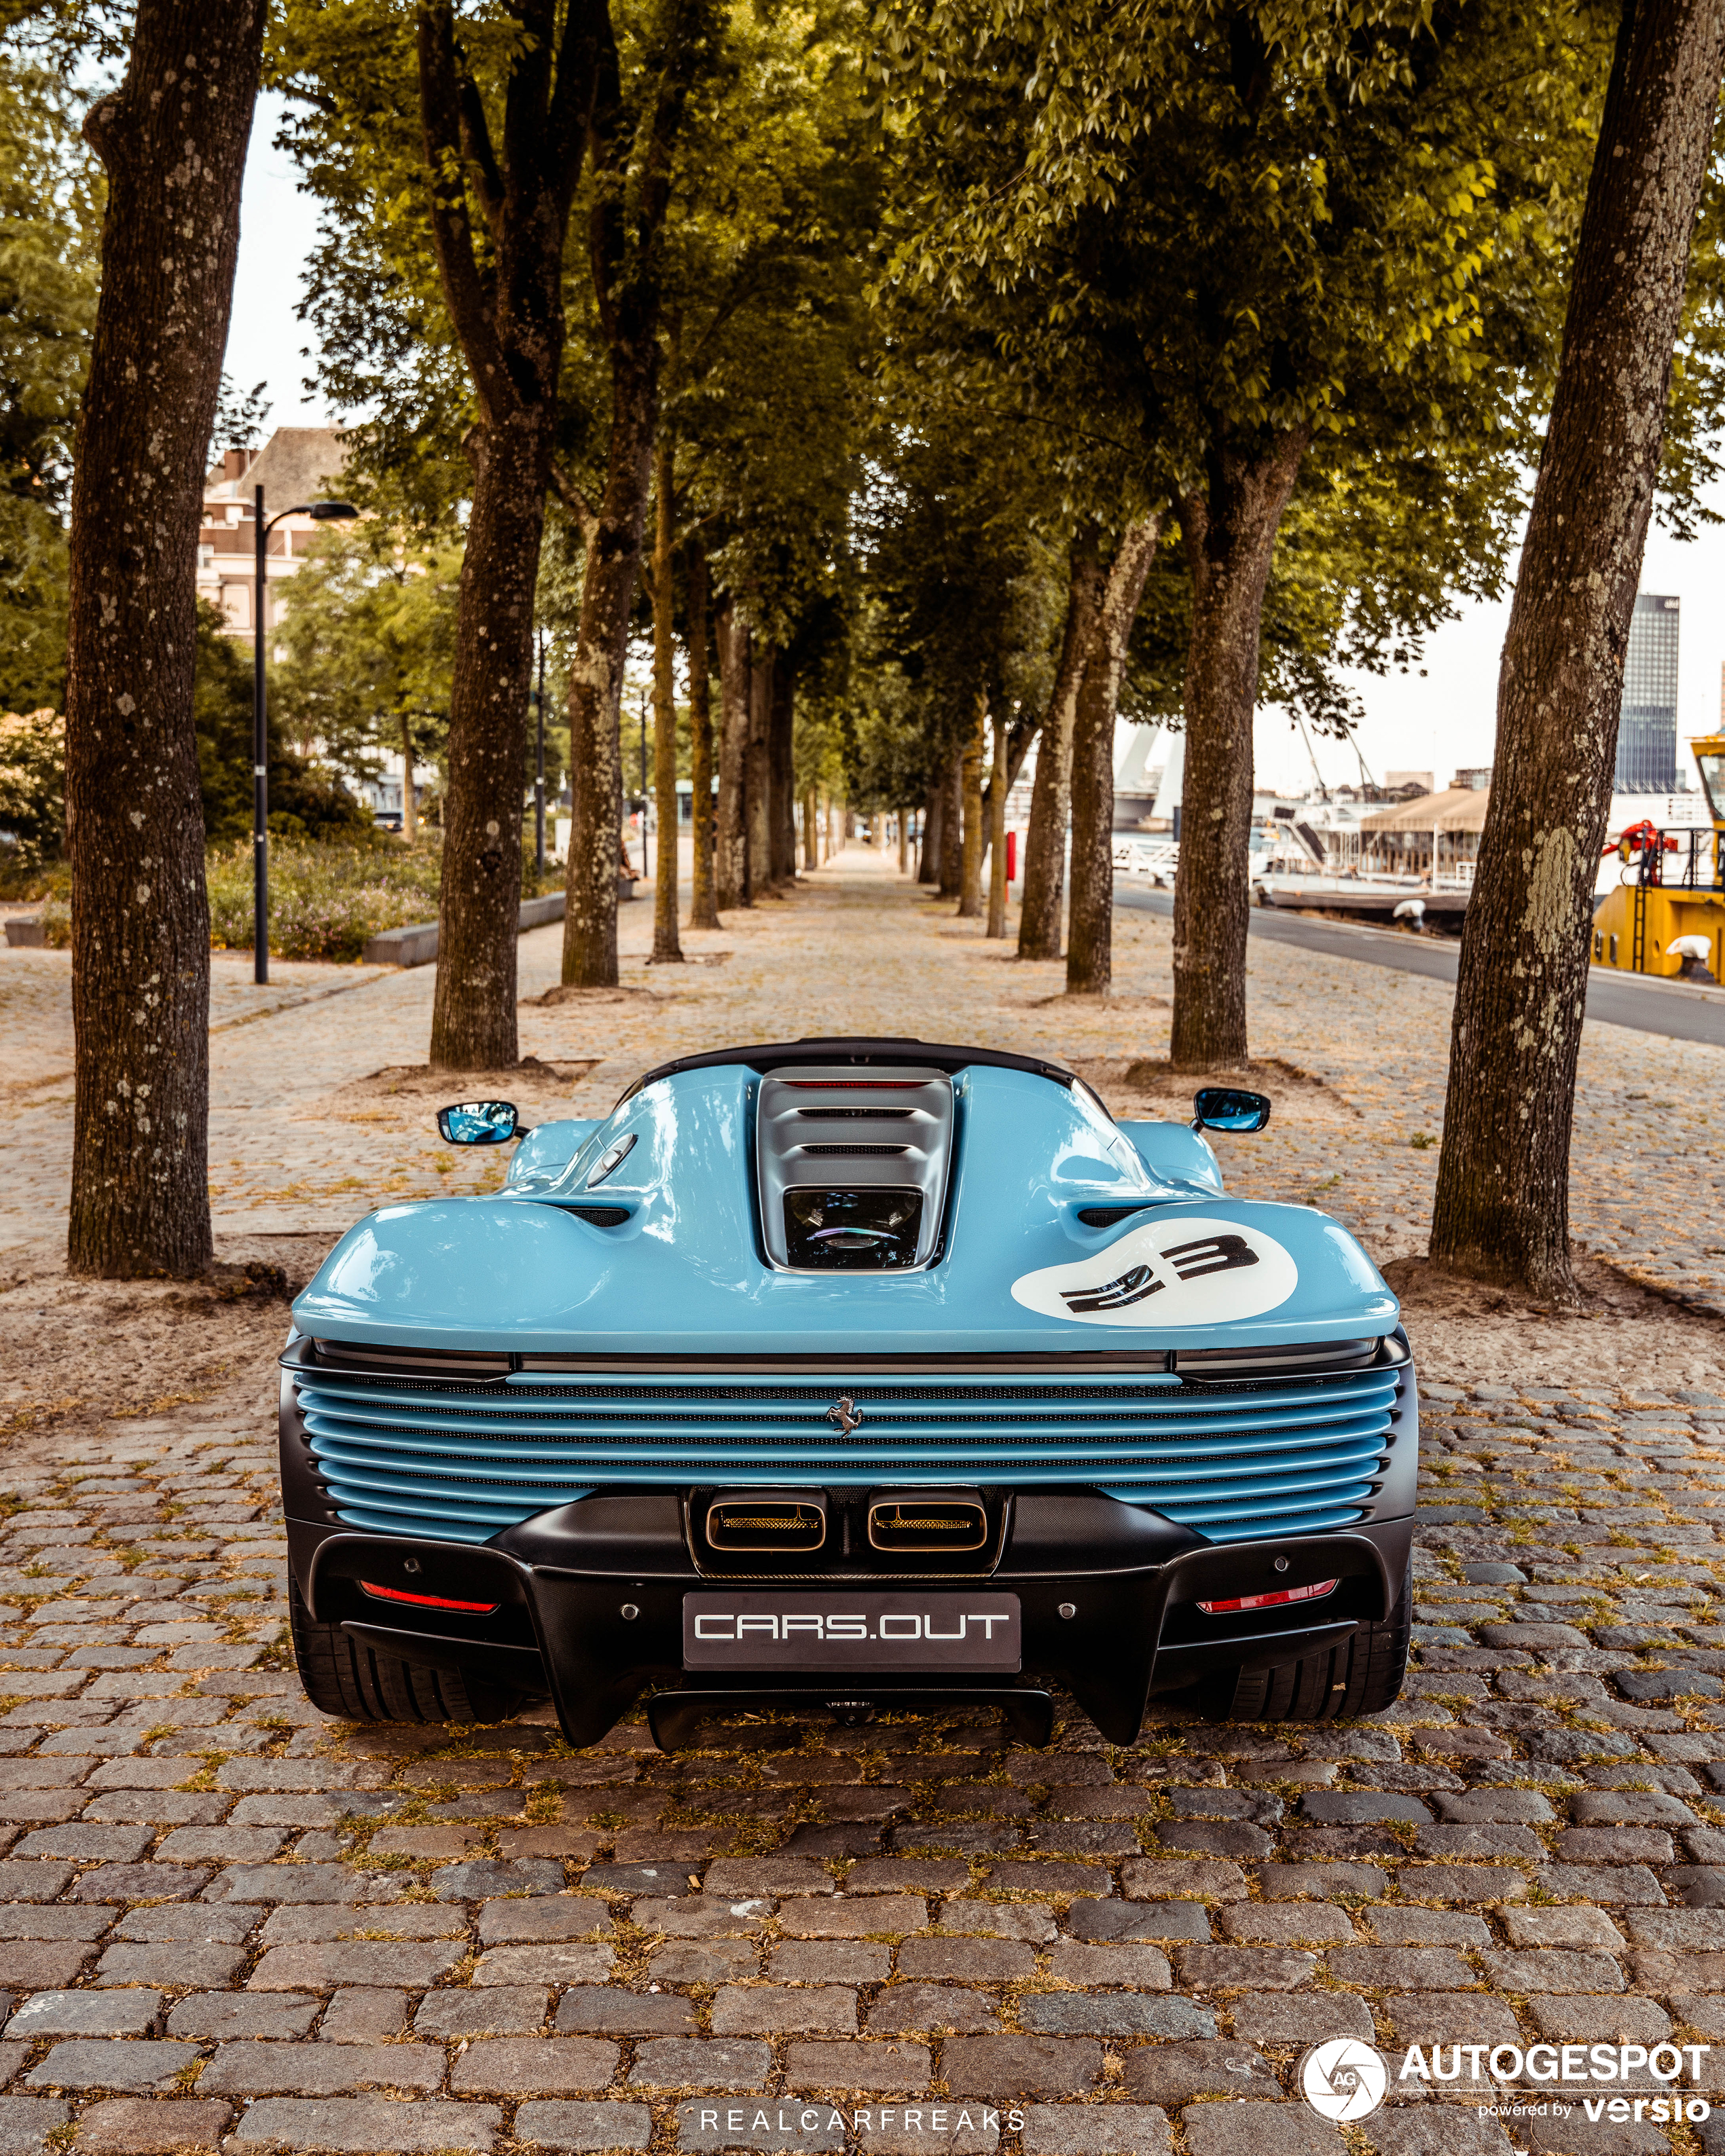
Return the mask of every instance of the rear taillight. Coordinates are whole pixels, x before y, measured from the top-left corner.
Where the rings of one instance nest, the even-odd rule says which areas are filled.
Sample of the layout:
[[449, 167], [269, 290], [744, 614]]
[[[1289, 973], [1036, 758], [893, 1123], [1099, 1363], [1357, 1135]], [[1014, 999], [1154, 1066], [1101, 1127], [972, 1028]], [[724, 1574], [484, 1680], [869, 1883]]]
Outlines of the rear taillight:
[[417, 1607], [470, 1614], [492, 1614], [501, 1606], [497, 1603], [470, 1601], [411, 1593], [362, 1580], [359, 1584], [365, 1593], [374, 1598]]
[[1257, 1610], [1313, 1600], [1325, 1597], [1335, 1590], [1340, 1581], [1333, 1580], [1252, 1596], [1199, 1602], [1196, 1607], [1206, 1614], [1222, 1614]]

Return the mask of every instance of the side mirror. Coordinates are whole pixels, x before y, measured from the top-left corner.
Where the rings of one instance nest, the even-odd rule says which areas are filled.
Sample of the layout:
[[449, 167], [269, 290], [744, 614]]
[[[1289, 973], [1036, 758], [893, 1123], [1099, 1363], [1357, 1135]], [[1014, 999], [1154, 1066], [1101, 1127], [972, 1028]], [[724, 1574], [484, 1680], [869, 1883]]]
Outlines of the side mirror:
[[519, 1123], [516, 1106], [506, 1101], [487, 1101], [454, 1105], [439, 1109], [436, 1116], [439, 1133], [446, 1142], [458, 1145], [495, 1145], [529, 1133]]
[[1195, 1093], [1194, 1127], [1243, 1134], [1263, 1130], [1270, 1120], [1271, 1104], [1268, 1097], [1254, 1091], [1219, 1087], [1206, 1087]]

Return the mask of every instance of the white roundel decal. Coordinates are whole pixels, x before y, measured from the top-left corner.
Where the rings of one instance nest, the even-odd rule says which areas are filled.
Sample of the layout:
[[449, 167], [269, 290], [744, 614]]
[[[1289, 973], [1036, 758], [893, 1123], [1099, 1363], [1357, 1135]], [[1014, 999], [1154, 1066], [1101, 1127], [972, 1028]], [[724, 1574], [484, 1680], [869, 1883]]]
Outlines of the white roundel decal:
[[1026, 1274], [1014, 1283], [1012, 1293], [1018, 1303], [1044, 1316], [1108, 1327], [1183, 1327], [1249, 1319], [1277, 1307], [1292, 1294], [1299, 1279], [1294, 1260], [1282, 1246], [1260, 1230], [1235, 1221], [1186, 1216], [1153, 1217], [1087, 1258]]

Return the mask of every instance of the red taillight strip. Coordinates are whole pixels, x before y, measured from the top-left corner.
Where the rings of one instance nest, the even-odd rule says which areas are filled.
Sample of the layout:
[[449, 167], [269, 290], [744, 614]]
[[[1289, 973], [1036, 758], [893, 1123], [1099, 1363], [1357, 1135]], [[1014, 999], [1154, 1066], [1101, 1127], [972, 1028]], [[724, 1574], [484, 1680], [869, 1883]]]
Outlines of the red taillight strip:
[[364, 1592], [375, 1598], [416, 1606], [471, 1614], [491, 1614], [500, 1607], [500, 1604], [470, 1601], [410, 1593], [362, 1580], [360, 1584]]
[[1334, 1591], [1340, 1583], [1337, 1578], [1325, 1582], [1253, 1596], [1199, 1602], [1195, 1606], [1207, 1614], [1231, 1614], [1318, 1599]]
[[824, 1079], [815, 1081], [800, 1081], [782, 1080], [778, 1081], [791, 1090], [920, 1090], [937, 1081], [879, 1081], [862, 1079]]

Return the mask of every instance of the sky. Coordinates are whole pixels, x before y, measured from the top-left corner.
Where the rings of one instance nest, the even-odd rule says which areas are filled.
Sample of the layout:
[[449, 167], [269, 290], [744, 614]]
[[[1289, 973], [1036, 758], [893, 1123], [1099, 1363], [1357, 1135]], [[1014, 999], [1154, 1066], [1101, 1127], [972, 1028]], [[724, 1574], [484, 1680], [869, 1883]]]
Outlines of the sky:
[[285, 101], [267, 92], [259, 100], [254, 124], [241, 205], [240, 243], [225, 370], [237, 388], [245, 391], [261, 380], [273, 407], [265, 426], [328, 424], [333, 418], [315, 388], [308, 393], [302, 389], [302, 377], [315, 373], [313, 361], [300, 356], [312, 333], [295, 315], [301, 294], [303, 268], [316, 242], [316, 210], [311, 198], [297, 192], [297, 171], [289, 154], [273, 146]]
[[[295, 317], [304, 264], [316, 241], [316, 207], [298, 191], [292, 159], [273, 146], [282, 101], [269, 95], [260, 100], [252, 138], [242, 205], [240, 249], [226, 370], [241, 391], [262, 380], [272, 404], [270, 426], [321, 424], [336, 418], [302, 381], [316, 372], [314, 358], [300, 356], [312, 332]], [[1422, 674], [1353, 676], [1366, 711], [1356, 738], [1368, 769], [1380, 782], [1387, 770], [1430, 771], [1443, 786], [1456, 769], [1491, 762], [1499, 656], [1508, 613], [1507, 593], [1500, 603], [1471, 603], [1428, 641]], [[1679, 702], [1680, 765], [1696, 783], [1686, 739], [1719, 724], [1725, 653], [1725, 523], [1704, 529], [1694, 543], [1681, 544], [1655, 524], [1648, 536], [1641, 589], [1681, 599]], [[1255, 749], [1259, 785], [1298, 793], [1312, 783], [1312, 767], [1304, 743], [1281, 712], [1269, 709], [1259, 714]], [[1326, 740], [1313, 742], [1320, 769], [1329, 784], [1358, 780], [1358, 763], [1351, 745]], [[1711, 506], [1725, 517], [1725, 485], [1709, 496]]]

